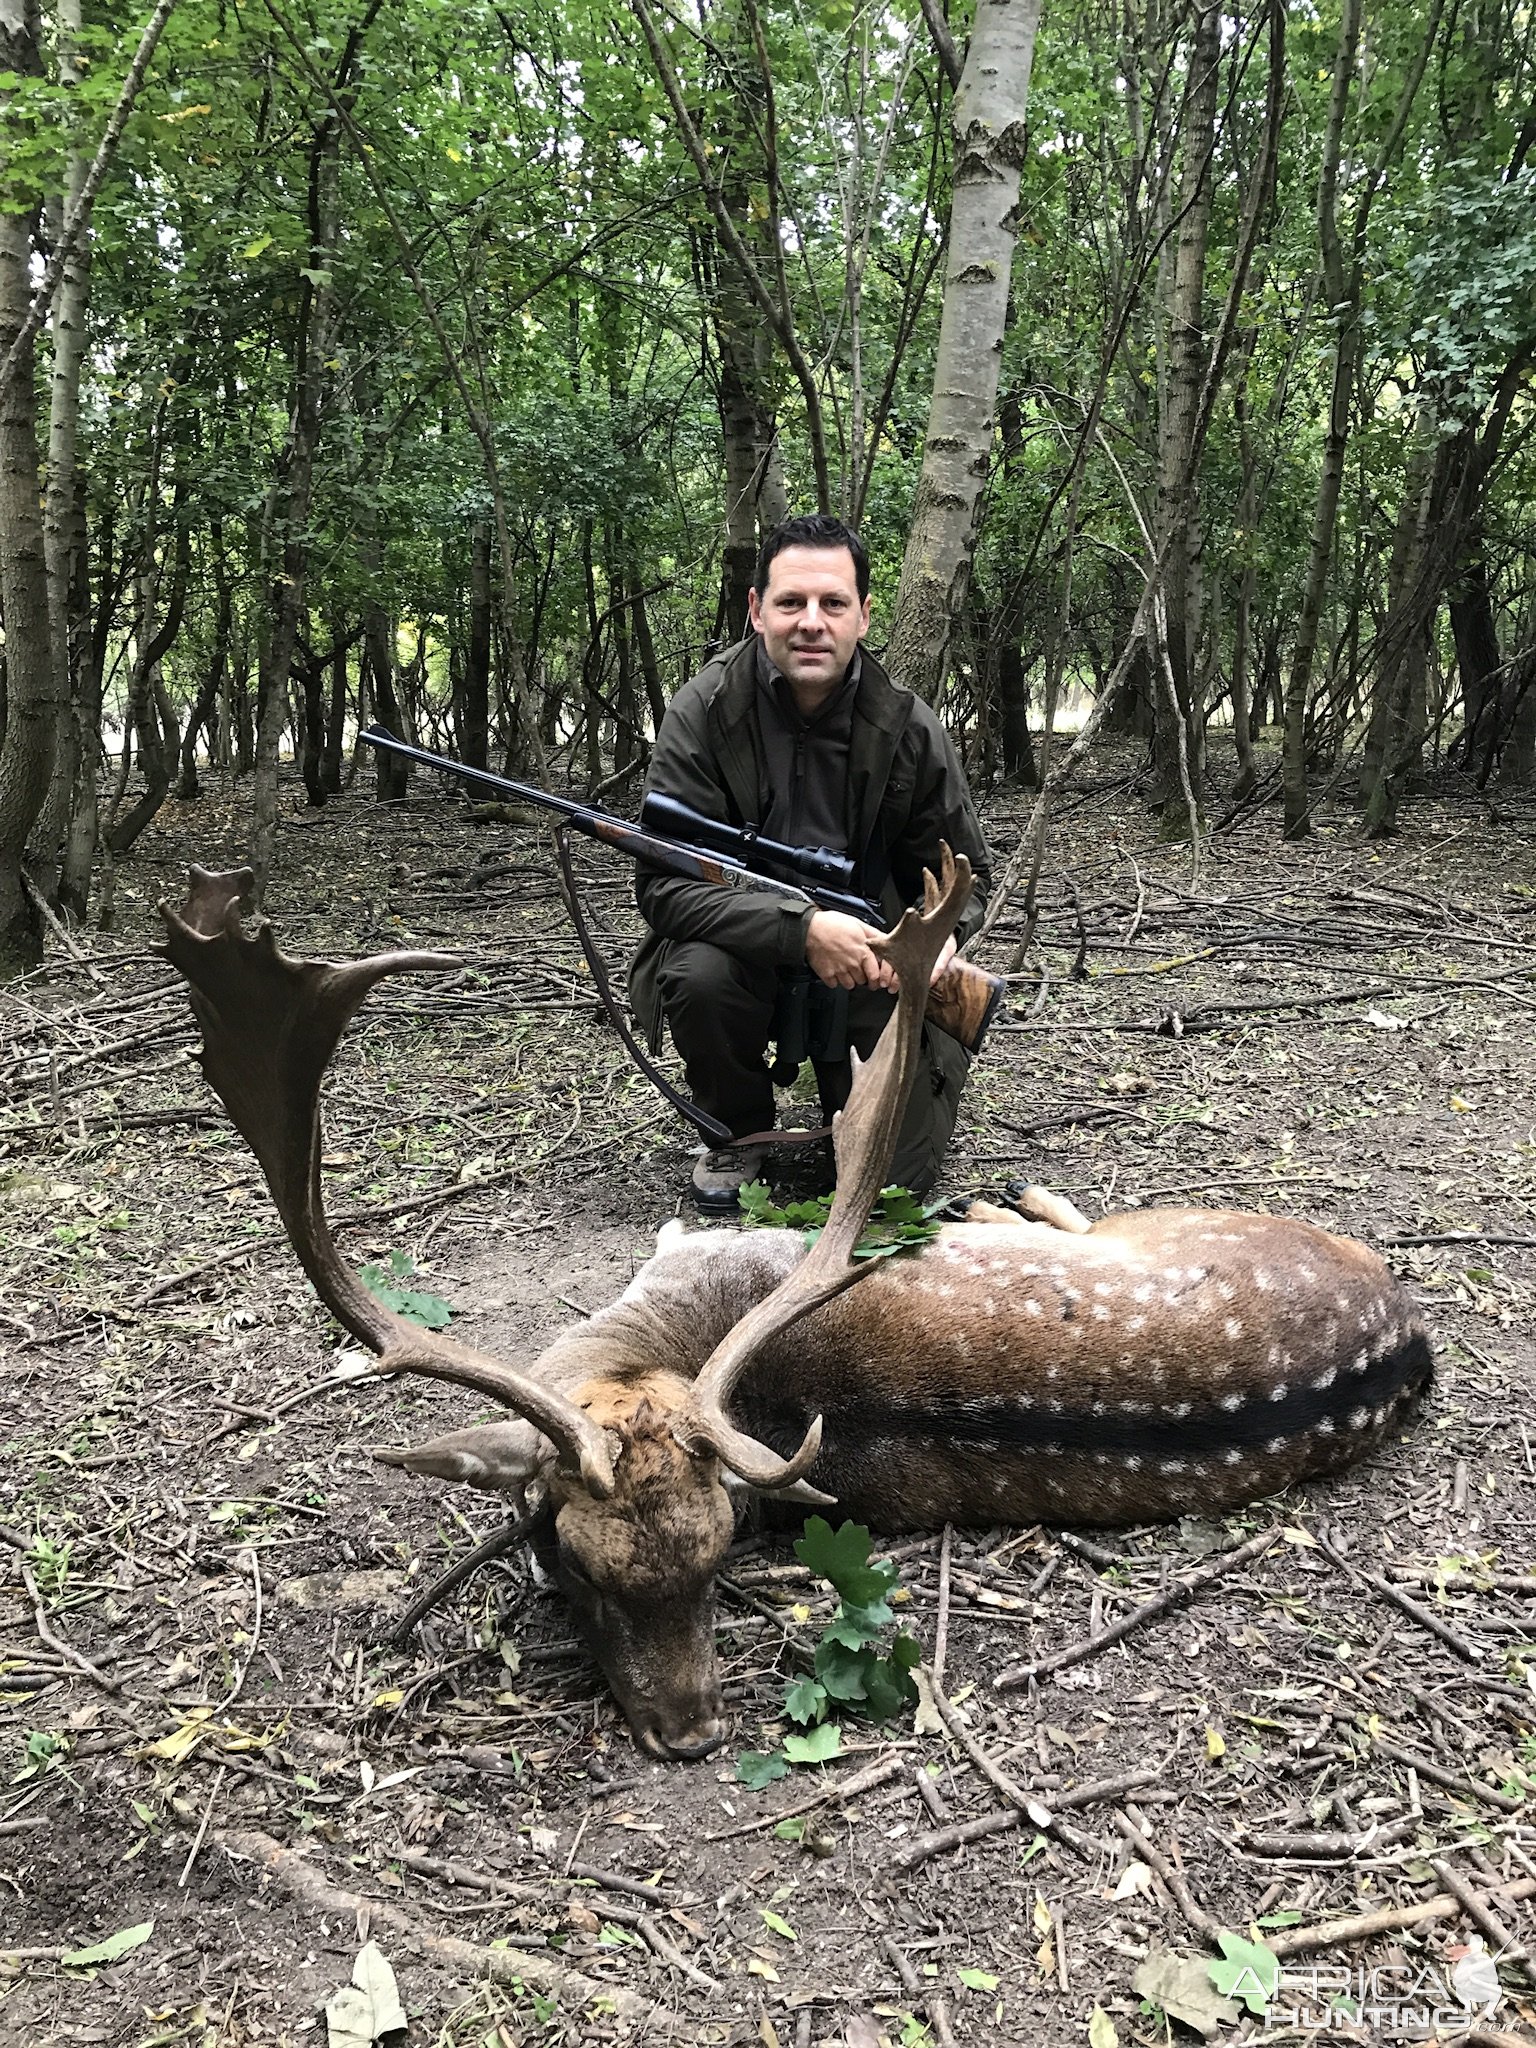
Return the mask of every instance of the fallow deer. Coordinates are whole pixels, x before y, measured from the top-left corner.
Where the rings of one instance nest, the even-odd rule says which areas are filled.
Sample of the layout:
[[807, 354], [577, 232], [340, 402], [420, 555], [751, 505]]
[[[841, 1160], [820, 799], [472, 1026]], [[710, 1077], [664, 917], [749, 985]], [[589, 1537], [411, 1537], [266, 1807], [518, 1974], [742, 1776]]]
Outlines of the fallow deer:
[[916, 1057], [929, 972], [970, 891], [968, 866], [946, 857], [941, 885], [878, 946], [898, 972], [899, 1004], [834, 1128], [838, 1194], [826, 1229], [810, 1249], [792, 1232], [663, 1229], [657, 1253], [615, 1303], [559, 1337], [527, 1372], [405, 1322], [385, 1309], [339, 1257], [321, 1203], [319, 1086], [342, 1031], [375, 981], [395, 972], [456, 966], [448, 956], [396, 952], [342, 965], [286, 958], [266, 923], [247, 936], [238, 915], [250, 875], [194, 872], [186, 905], [166, 914], [168, 954], [189, 981], [208, 1077], [258, 1158], [293, 1244], [320, 1298], [388, 1373], [421, 1373], [486, 1395], [516, 1416], [380, 1456], [412, 1471], [535, 1499], [536, 1538], [641, 1745], [662, 1758], [704, 1756], [725, 1736], [713, 1633], [715, 1574], [732, 1539], [743, 1489], [831, 1505], [888, 1533], [945, 1523], [1128, 1523], [1219, 1511], [1353, 1462], [1403, 1419], [1430, 1376], [1430, 1344], [1413, 1302], [1376, 1253], [1299, 1220], [1187, 1208], [1087, 1219], [1061, 1197], [1031, 1189], [1015, 1214], [950, 1225], [910, 1256], [856, 1263], [852, 1255], [888, 1168]]

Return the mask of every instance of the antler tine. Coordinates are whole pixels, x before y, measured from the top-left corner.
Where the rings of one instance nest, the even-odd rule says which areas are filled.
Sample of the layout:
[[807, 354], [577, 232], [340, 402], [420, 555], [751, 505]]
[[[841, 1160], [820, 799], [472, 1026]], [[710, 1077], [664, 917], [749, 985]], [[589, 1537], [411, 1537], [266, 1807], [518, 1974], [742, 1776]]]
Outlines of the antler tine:
[[942, 846], [942, 882], [924, 871], [925, 911], [908, 910], [894, 931], [873, 943], [897, 970], [900, 991], [895, 1009], [867, 1063], [854, 1056], [854, 1079], [847, 1106], [833, 1119], [837, 1191], [828, 1222], [808, 1254], [778, 1288], [730, 1331], [702, 1368], [674, 1432], [687, 1447], [711, 1449], [746, 1482], [763, 1489], [782, 1490], [799, 1481], [820, 1450], [821, 1418], [814, 1419], [798, 1451], [788, 1461], [734, 1427], [724, 1413], [740, 1376], [764, 1343], [871, 1272], [874, 1262], [856, 1262], [852, 1255], [889, 1171], [917, 1062], [929, 981], [943, 947], [971, 895], [969, 861]]
[[239, 918], [254, 878], [250, 868], [218, 874], [194, 867], [181, 911], [161, 903], [167, 937], [161, 948], [184, 977], [203, 1040], [202, 1069], [260, 1164], [291, 1242], [318, 1296], [351, 1334], [378, 1354], [381, 1372], [409, 1371], [472, 1388], [514, 1410], [547, 1434], [594, 1494], [612, 1493], [612, 1461], [604, 1431], [572, 1402], [477, 1351], [419, 1329], [385, 1309], [342, 1260], [325, 1220], [321, 1183], [320, 1085], [343, 1032], [373, 986], [390, 973], [459, 967], [453, 956], [400, 950], [345, 964], [293, 959], [279, 951], [270, 923], [246, 935]]

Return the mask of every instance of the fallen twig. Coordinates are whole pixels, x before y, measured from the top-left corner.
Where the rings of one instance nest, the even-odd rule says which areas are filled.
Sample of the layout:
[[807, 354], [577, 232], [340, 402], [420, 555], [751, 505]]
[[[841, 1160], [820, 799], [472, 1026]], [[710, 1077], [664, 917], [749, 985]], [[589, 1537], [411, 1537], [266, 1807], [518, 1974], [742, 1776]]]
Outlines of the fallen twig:
[[484, 1564], [506, 1553], [524, 1539], [536, 1519], [535, 1515], [525, 1515], [500, 1526], [434, 1580], [411, 1604], [383, 1638], [390, 1646], [402, 1642], [431, 1609], [449, 1596]]
[[224, 1703], [226, 1711], [238, 1699], [260, 1642], [263, 1618], [263, 1590], [258, 1557], [254, 1548], [247, 1548], [243, 1553], [249, 1564], [254, 1592], [254, 1615], [248, 1649]]
[[786, 1819], [798, 1817], [835, 1801], [844, 1801], [880, 1787], [903, 1773], [906, 1768], [906, 1758], [898, 1755], [885, 1758], [857, 1773], [845, 1781], [808, 1796], [796, 1804], [750, 1820], [729, 1829], [703, 1835], [705, 1842], [726, 1840], [773, 1826]]
[[[1310, 1927], [1266, 1933], [1266, 1944], [1276, 1956], [1282, 1958], [1359, 1940], [1416, 1926], [1427, 1920], [1448, 1917], [1462, 1910], [1461, 1903], [1452, 1893], [1438, 1893], [1411, 1906], [1400, 1908], [1385, 1908], [1372, 1913], [1322, 1922]], [[1499, 1899], [1512, 1902], [1536, 1896], [1536, 1879], [1526, 1878], [1499, 1888]]]
[[1182, 1874], [1127, 1814], [1117, 1811], [1110, 1816], [1117, 1829], [1161, 1879], [1191, 1927], [1213, 1942], [1220, 1931], [1219, 1926], [1192, 1895]]
[[951, 1580], [952, 1525], [947, 1521], [943, 1527], [939, 1566], [938, 1611], [935, 1632], [935, 1645], [932, 1660], [932, 1680], [936, 1691], [942, 1684], [947, 1654]]
[[1030, 1663], [1005, 1669], [993, 1681], [997, 1690], [1016, 1690], [1039, 1678], [1081, 1662], [1120, 1641], [1146, 1623], [1175, 1608], [1229, 1571], [1254, 1561], [1272, 1547], [1280, 1532], [1272, 1528], [1212, 1561], [1209, 1565], [1169, 1585], [1163, 1592], [1127, 1613], [1100, 1633]]
[[723, 1989], [722, 1985], [692, 1964], [661, 1932], [650, 1915], [635, 1909], [623, 1908], [606, 1901], [602, 1908], [602, 1916], [619, 1924], [633, 1927], [658, 1957], [709, 1994], [716, 1995]]
[[1506, 1812], [1513, 1813], [1524, 1811], [1527, 1802], [1447, 1769], [1431, 1760], [1409, 1751], [1378, 1734], [1371, 1738], [1376, 1749], [1392, 1760], [1445, 1788], [1493, 1805]]
[[34, 1624], [40, 1641], [103, 1688], [114, 1694], [121, 1694], [122, 1687], [82, 1653], [76, 1650], [49, 1629], [42, 1600], [29, 1567], [24, 1563], [22, 1567], [22, 1577], [34, 1608]]
[[213, 1811], [226, 1774], [226, 1767], [221, 1765], [215, 1778], [201, 1822], [177, 1881], [178, 1888], [185, 1888], [207, 1835]]
[[1536, 1972], [1526, 1951], [1478, 1894], [1444, 1857], [1431, 1856], [1428, 1861], [1444, 1888], [1458, 1900], [1464, 1911], [1486, 1938], [1499, 1960], [1518, 1965], [1528, 1984], [1536, 1985]]
[[640, 2019], [646, 2012], [645, 2002], [633, 1992], [550, 1961], [548, 1957], [515, 1948], [487, 1948], [453, 1937], [436, 1935], [420, 1927], [407, 1913], [386, 1901], [366, 1897], [333, 1884], [305, 1858], [259, 1831], [227, 1830], [216, 1832], [215, 1841], [230, 1855], [261, 1865], [290, 1895], [329, 1917], [354, 1925], [359, 1912], [366, 1912], [375, 1925], [388, 1925], [426, 1956], [505, 1984], [525, 1984], [580, 2004], [603, 1999], [624, 2019]]

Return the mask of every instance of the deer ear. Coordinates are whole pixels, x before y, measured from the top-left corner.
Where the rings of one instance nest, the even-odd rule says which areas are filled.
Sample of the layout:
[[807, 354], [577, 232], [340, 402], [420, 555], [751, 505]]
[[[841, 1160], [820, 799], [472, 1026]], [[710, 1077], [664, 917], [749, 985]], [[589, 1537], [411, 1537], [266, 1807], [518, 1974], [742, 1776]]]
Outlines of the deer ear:
[[502, 1421], [446, 1434], [417, 1447], [377, 1448], [372, 1455], [380, 1462], [424, 1476], [460, 1482], [482, 1490], [503, 1493], [521, 1493], [543, 1470], [554, 1454], [547, 1439], [525, 1422]]

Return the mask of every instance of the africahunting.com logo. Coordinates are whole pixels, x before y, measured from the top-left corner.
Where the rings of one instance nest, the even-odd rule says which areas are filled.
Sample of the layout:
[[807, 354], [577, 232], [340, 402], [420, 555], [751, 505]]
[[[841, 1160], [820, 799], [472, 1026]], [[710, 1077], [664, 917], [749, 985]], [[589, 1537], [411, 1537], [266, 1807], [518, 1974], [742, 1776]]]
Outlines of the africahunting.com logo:
[[1497, 1968], [1498, 1958], [1475, 1936], [1448, 1968], [1418, 1962], [1362, 1968], [1320, 1965], [1284, 1970], [1269, 1986], [1261, 1982], [1259, 1972], [1250, 1972], [1251, 1981], [1234, 1982], [1228, 1992], [1254, 2012], [1260, 2010], [1271, 2027], [1324, 2028], [1345, 2018], [1385, 2039], [1412, 2040], [1466, 2027], [1470, 2021], [1488, 2017], [1497, 2010], [1501, 1997]]

